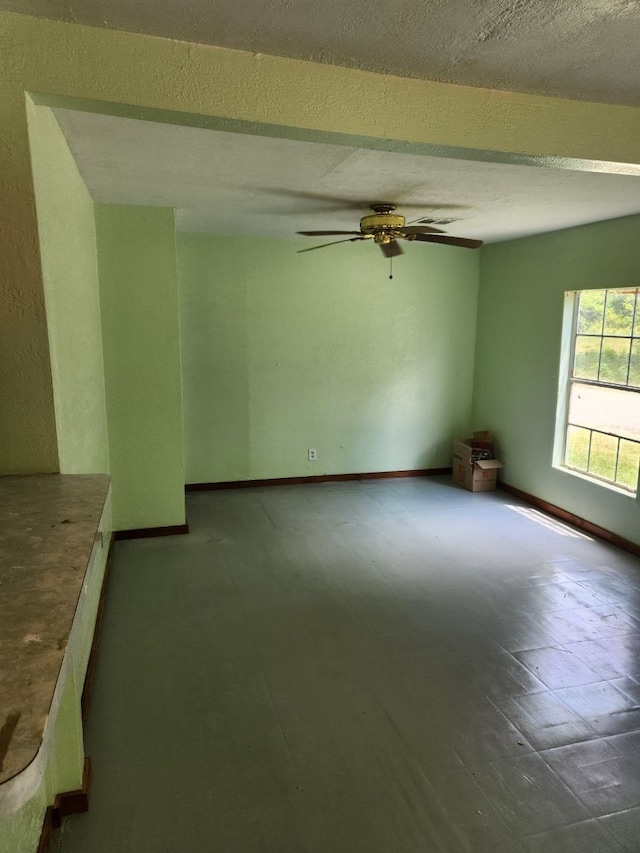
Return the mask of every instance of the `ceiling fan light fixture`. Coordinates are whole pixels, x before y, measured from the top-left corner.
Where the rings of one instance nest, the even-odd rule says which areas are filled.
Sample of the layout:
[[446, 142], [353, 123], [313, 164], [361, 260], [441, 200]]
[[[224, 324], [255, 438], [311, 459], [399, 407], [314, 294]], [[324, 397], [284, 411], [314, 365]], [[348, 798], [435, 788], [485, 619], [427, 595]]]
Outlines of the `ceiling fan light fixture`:
[[380, 244], [387, 244], [391, 242], [395, 239], [395, 235], [392, 234], [386, 231], [376, 231], [373, 236], [375, 243]]

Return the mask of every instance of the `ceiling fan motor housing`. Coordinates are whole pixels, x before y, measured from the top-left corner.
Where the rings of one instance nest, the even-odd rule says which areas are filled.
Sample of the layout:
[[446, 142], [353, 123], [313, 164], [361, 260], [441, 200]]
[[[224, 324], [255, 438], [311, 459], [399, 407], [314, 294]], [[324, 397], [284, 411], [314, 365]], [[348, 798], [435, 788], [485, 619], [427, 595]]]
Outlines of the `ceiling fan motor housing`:
[[402, 230], [405, 225], [405, 217], [390, 212], [395, 208], [391, 205], [377, 205], [371, 207], [375, 210], [379, 209], [380, 211], [373, 214], [362, 217], [360, 221], [360, 229], [363, 234], [373, 236], [376, 243], [388, 243], [395, 236], [394, 232]]

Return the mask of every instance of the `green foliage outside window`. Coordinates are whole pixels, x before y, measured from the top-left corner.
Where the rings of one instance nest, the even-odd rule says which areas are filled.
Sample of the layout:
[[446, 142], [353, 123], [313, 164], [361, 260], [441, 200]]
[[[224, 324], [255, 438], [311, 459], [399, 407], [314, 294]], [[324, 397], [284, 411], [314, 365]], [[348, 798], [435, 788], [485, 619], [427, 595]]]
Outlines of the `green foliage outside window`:
[[580, 292], [573, 376], [579, 378], [640, 387], [640, 291], [610, 291], [599, 290]]
[[[576, 315], [571, 400], [565, 446], [565, 465], [633, 491], [637, 489], [640, 463], [640, 441], [634, 440], [640, 433], [640, 394], [634, 390], [640, 388], [640, 289], [608, 290], [580, 291]], [[606, 389], [616, 385], [620, 391]]]
[[[638, 481], [640, 466], [640, 443], [621, 439], [618, 452], [616, 439], [593, 432], [592, 445], [590, 449], [590, 435], [592, 431], [586, 428], [569, 426], [567, 436], [566, 463], [569, 467], [616, 483], [635, 492]], [[616, 474], [616, 455], [618, 455], [618, 465]]]

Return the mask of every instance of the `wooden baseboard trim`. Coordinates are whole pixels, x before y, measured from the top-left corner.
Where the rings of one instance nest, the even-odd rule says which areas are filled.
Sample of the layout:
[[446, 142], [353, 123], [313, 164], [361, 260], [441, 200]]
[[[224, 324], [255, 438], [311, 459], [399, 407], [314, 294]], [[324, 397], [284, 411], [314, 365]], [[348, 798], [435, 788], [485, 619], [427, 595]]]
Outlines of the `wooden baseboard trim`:
[[53, 806], [49, 806], [46, 811], [44, 816], [42, 828], [36, 853], [49, 853], [51, 842], [53, 832], [55, 828], [54, 823], [54, 811]]
[[189, 524], [185, 523], [186, 524], [161, 527], [143, 528], [126, 530], [114, 531], [114, 539], [118, 541], [123, 540], [187, 534], [189, 533]]
[[352, 481], [375, 479], [419, 477], [449, 474], [452, 470], [450, 466], [442, 468], [416, 469], [397, 471], [371, 472], [363, 472], [340, 474], [315, 475], [268, 479], [263, 479], [185, 484], [185, 492], [246, 488], [309, 484], [329, 482]]
[[52, 822], [53, 828], [58, 828], [65, 817], [75, 814], [84, 813], [89, 810], [89, 798], [92, 774], [91, 767], [91, 761], [89, 757], [85, 757], [83, 772], [82, 787], [76, 790], [66, 792], [56, 795], [52, 809]]
[[504, 482], [499, 482], [498, 487], [510, 494], [562, 520], [615, 546], [636, 556], [640, 556], [640, 545], [624, 538], [570, 512]]

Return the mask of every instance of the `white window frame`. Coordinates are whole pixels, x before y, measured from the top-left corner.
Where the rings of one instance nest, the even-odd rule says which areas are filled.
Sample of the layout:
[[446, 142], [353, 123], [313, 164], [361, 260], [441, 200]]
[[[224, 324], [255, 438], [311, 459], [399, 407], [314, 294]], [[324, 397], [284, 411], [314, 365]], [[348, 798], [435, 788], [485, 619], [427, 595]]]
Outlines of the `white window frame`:
[[[565, 293], [565, 301], [563, 315], [560, 367], [553, 455], [553, 464], [556, 468], [627, 496], [635, 498], [640, 494], [640, 476], [635, 489], [587, 470], [570, 466], [566, 463], [567, 441], [569, 430], [569, 406], [573, 382], [626, 391], [630, 393], [640, 393], [640, 388], [598, 380], [588, 380], [573, 376], [576, 342], [578, 334], [578, 319], [579, 297], [584, 291], [570, 291]], [[624, 436], [619, 436], [581, 425], [573, 425], [591, 431], [587, 465], [587, 469], [590, 463], [591, 441], [593, 433], [612, 436], [618, 439], [616, 458], [616, 476], [619, 460], [620, 440], [639, 442]], [[638, 292], [638, 287], [591, 288], [593, 290]], [[637, 327], [640, 302], [637, 298], [635, 309], [636, 314], [631, 334]]]

